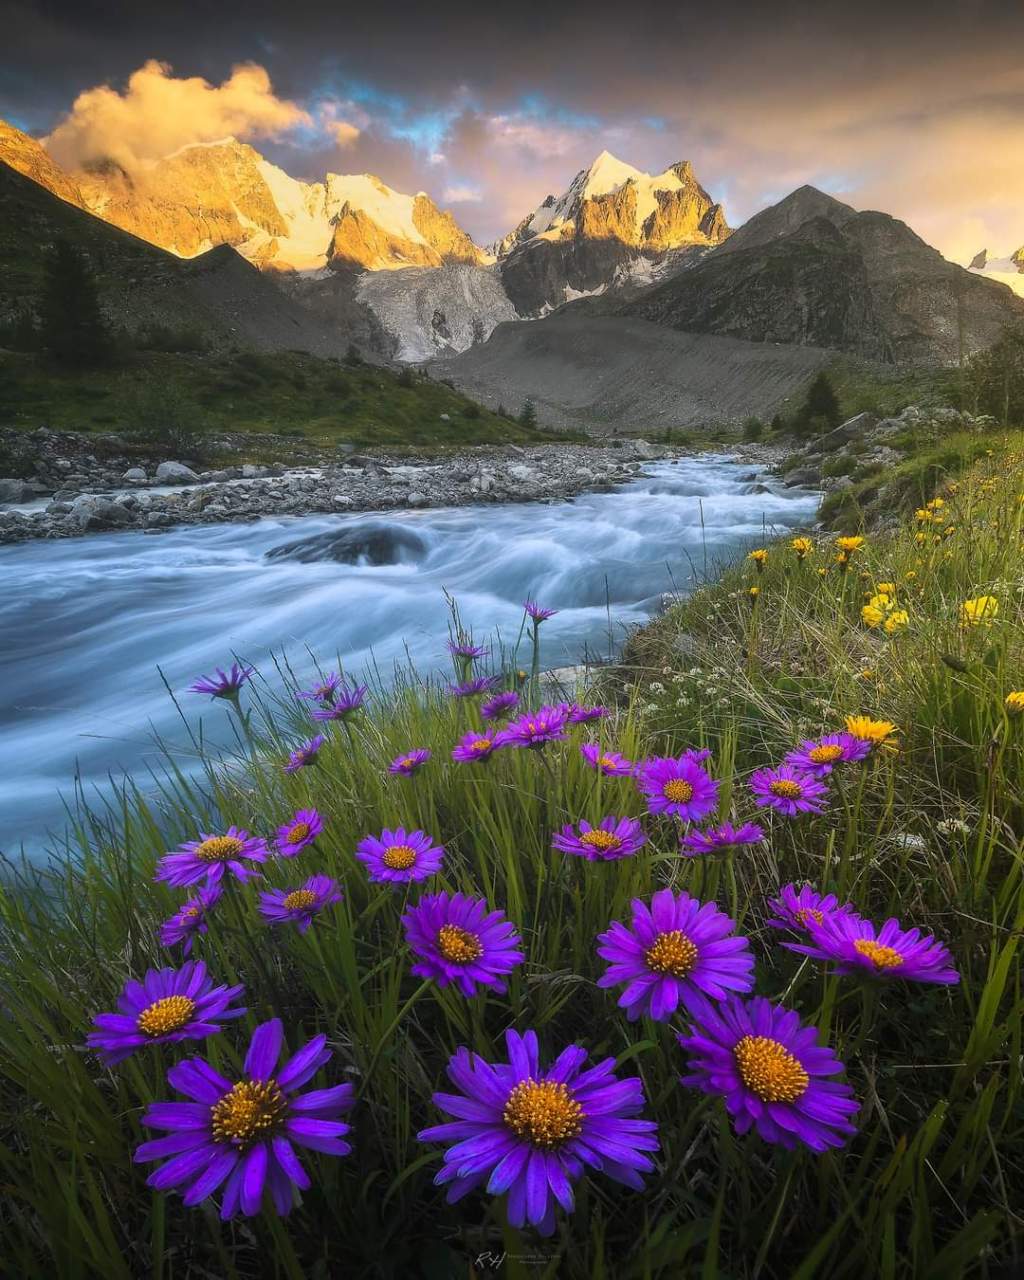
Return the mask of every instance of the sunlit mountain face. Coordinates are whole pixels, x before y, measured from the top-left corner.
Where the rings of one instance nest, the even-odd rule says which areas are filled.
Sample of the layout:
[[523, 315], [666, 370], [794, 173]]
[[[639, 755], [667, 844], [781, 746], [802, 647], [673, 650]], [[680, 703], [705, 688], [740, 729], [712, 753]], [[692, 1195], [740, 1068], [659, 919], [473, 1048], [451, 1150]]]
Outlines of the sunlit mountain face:
[[[404, 244], [396, 256], [358, 216], [343, 232], [339, 251], [366, 263], [478, 260], [456, 234], [480, 247], [502, 241], [606, 151], [639, 174], [662, 175], [685, 158], [733, 228], [805, 183], [862, 209], [881, 209], [902, 219], [951, 260], [966, 266], [981, 250], [1002, 263], [1021, 245], [1024, 186], [1020, 57], [1024, 10], [1004, 0], [842, 4], [837, 0], [770, 6], [742, 1], [719, 14], [690, 4], [640, 3], [627, 14], [603, 2], [561, 5], [546, 16], [543, 40], [529, 21], [476, 4], [448, 3], [441, 14], [402, 4], [386, 15], [363, 5], [357, 14], [307, 0], [281, 7], [230, 0], [201, 16], [202, 28], [142, 5], [103, 25], [91, 6], [11, 0], [7, 7], [0, 116], [40, 141], [63, 172], [107, 174], [101, 192], [84, 180], [82, 193], [120, 218], [141, 217], [186, 252], [226, 235], [257, 259], [311, 270], [324, 252], [323, 225], [353, 192], [327, 190], [327, 175], [371, 175], [407, 201], [402, 216], [390, 201]], [[178, 163], [182, 148], [221, 144], [231, 137], [303, 187], [272, 198], [301, 206], [282, 221], [265, 214], [269, 169], [241, 201], [224, 191], [208, 206], [207, 225], [187, 225], [162, 205], [200, 162]], [[421, 191], [456, 224], [424, 230], [433, 213], [408, 207]], [[1013, 287], [1018, 271], [998, 269]]]

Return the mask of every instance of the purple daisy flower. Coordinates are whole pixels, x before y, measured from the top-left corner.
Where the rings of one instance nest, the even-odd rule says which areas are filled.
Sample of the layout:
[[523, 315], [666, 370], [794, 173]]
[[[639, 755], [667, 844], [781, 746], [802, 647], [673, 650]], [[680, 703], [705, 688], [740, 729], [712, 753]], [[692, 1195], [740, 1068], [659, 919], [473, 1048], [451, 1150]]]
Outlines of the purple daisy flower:
[[338, 688], [343, 684], [343, 676], [337, 672], [333, 672], [321, 679], [309, 689], [296, 692], [295, 697], [302, 700], [315, 701], [327, 705], [333, 704]]
[[333, 702], [329, 705], [312, 710], [312, 717], [319, 721], [346, 721], [362, 707], [368, 691], [368, 686], [354, 684], [341, 687], [340, 692], [336, 691]]
[[823, 779], [831, 773], [836, 765], [863, 760], [871, 753], [871, 743], [845, 732], [825, 736], [816, 741], [803, 741], [799, 748], [785, 755], [785, 763], [818, 779]]
[[836, 912], [826, 916], [819, 925], [812, 917], [806, 924], [812, 944], [785, 943], [786, 948], [823, 960], [836, 962], [836, 973], [950, 985], [959, 983], [960, 978], [947, 947], [930, 935], [924, 935], [917, 929], [903, 930], [897, 918], [888, 918], [877, 932], [872, 922], [853, 913]]
[[444, 892], [423, 897], [403, 915], [402, 920], [408, 943], [419, 958], [410, 970], [414, 975], [435, 980], [441, 988], [455, 982], [466, 997], [473, 997], [479, 984], [503, 994], [508, 989], [502, 977], [524, 962], [519, 934], [501, 911], [488, 912], [485, 899]]
[[750, 992], [753, 988], [754, 958], [747, 938], [733, 935], [737, 924], [713, 903], [703, 904], [683, 891], [677, 894], [667, 888], [654, 893], [649, 906], [640, 899], [633, 899], [630, 928], [615, 920], [599, 938], [598, 954], [611, 963], [596, 984], [603, 988], [626, 985], [618, 1002], [632, 1022], [644, 1014], [656, 1021], [668, 1021], [680, 1003], [690, 1009], [702, 994], [720, 1000], [731, 992]]
[[607, 716], [609, 713], [606, 707], [598, 705], [586, 707], [576, 703], [566, 705], [568, 722], [573, 724], [588, 723], [595, 721]]
[[759, 997], [747, 1001], [733, 995], [717, 1006], [705, 1001], [688, 1035], [679, 1035], [679, 1043], [689, 1054], [690, 1073], [680, 1079], [683, 1085], [723, 1096], [737, 1132], [743, 1134], [755, 1127], [762, 1140], [792, 1149], [800, 1142], [816, 1152], [843, 1145], [856, 1130], [849, 1120], [858, 1109], [851, 1087], [826, 1079], [845, 1070], [831, 1048], [819, 1045], [817, 1027], [802, 1025], [798, 1014]]
[[188, 687], [188, 691], [203, 694], [208, 694], [214, 698], [223, 698], [237, 701], [241, 687], [251, 678], [255, 671], [254, 667], [241, 665], [234, 661], [228, 673], [218, 668], [215, 676], [201, 676]]
[[480, 710], [481, 717], [485, 720], [492, 720], [500, 718], [507, 712], [516, 707], [519, 701], [519, 695], [511, 691], [499, 693], [481, 705]]
[[302, 1093], [298, 1092], [332, 1056], [324, 1035], [317, 1036], [297, 1052], [275, 1073], [283, 1042], [282, 1022], [275, 1018], [256, 1027], [244, 1063], [244, 1077], [233, 1084], [201, 1058], [186, 1059], [168, 1070], [167, 1083], [190, 1100], [151, 1104], [140, 1122], [147, 1128], [168, 1131], [168, 1136], [143, 1143], [133, 1153], [136, 1164], [171, 1157], [147, 1179], [147, 1185], [160, 1191], [184, 1187], [183, 1202], [187, 1208], [201, 1203], [226, 1182], [220, 1217], [226, 1221], [240, 1212], [251, 1217], [260, 1211], [267, 1186], [277, 1213], [283, 1217], [293, 1206], [293, 1185], [303, 1191], [312, 1184], [292, 1145], [342, 1157], [352, 1149], [344, 1139], [350, 1127], [339, 1119], [355, 1102], [353, 1085], [347, 1084]]
[[751, 775], [750, 784], [757, 806], [770, 807], [791, 818], [801, 812], [821, 814], [828, 795], [827, 787], [811, 775], [785, 763], [775, 768], [767, 768], [756, 771]]
[[295, 923], [300, 933], [304, 933], [309, 929], [314, 917], [327, 907], [341, 901], [343, 897], [335, 880], [325, 875], [313, 875], [299, 888], [293, 890], [275, 889], [261, 893], [259, 897], [259, 914], [271, 924]]
[[291, 819], [278, 828], [276, 839], [277, 853], [283, 857], [293, 857], [312, 844], [323, 831], [324, 824], [321, 816], [316, 809], [303, 809], [296, 811]]
[[243, 986], [214, 986], [203, 961], [188, 961], [179, 968], [150, 969], [141, 983], [133, 979], [127, 981], [118, 1002], [118, 1013], [101, 1013], [94, 1018], [95, 1030], [87, 1035], [87, 1044], [97, 1052], [105, 1065], [112, 1066], [131, 1056], [138, 1049], [149, 1044], [172, 1043], [187, 1039], [201, 1039], [221, 1031], [221, 1021], [244, 1016], [245, 1007], [228, 1007], [244, 990]]
[[448, 685], [448, 693], [455, 698], [468, 698], [478, 696], [491, 690], [499, 677], [492, 676], [481, 676], [457, 683]]
[[682, 856], [691, 857], [726, 852], [761, 842], [766, 837], [763, 828], [753, 823], [744, 823], [737, 827], [727, 820], [717, 826], [703, 831], [696, 830], [689, 832], [680, 839]]
[[634, 855], [647, 841], [647, 837], [643, 832], [639, 820], [623, 817], [607, 816], [594, 828], [585, 819], [579, 822], [579, 835], [571, 824], [563, 826], [561, 833], [553, 836], [552, 847], [560, 852], [582, 857], [588, 860], [613, 861]]
[[445, 852], [442, 846], [434, 845], [432, 837], [419, 830], [408, 832], [401, 827], [394, 830], [384, 829], [379, 837], [367, 836], [357, 844], [356, 857], [367, 865], [369, 879], [373, 882], [409, 882], [428, 878], [440, 869]]
[[821, 925], [826, 918], [838, 914], [856, 914], [852, 905], [848, 903], [841, 907], [835, 894], [824, 896], [816, 892], [808, 883], [798, 889], [794, 883], [782, 887], [778, 898], [768, 900], [768, 906], [775, 914], [767, 919], [766, 924], [778, 929], [792, 930], [805, 935], [809, 934], [811, 924]]
[[434, 1183], [448, 1186], [447, 1201], [452, 1204], [480, 1185], [493, 1195], [508, 1192], [508, 1221], [519, 1229], [528, 1221], [544, 1236], [554, 1233], [556, 1204], [571, 1213], [574, 1203], [572, 1184], [589, 1166], [634, 1189], [642, 1189], [642, 1176], [655, 1168], [647, 1153], [658, 1150], [657, 1123], [637, 1118], [645, 1102], [640, 1078], [616, 1079], [612, 1057], [585, 1071], [586, 1051], [575, 1044], [565, 1048], [545, 1074], [540, 1068], [537, 1035], [532, 1029], [521, 1036], [511, 1028], [505, 1033], [509, 1063], [488, 1063], [462, 1046], [449, 1061], [448, 1075], [459, 1094], [434, 1093], [434, 1104], [457, 1120], [422, 1130], [419, 1141], [451, 1143]]
[[164, 881], [176, 886], [188, 886], [204, 880], [210, 886], [218, 884], [229, 870], [241, 882], [256, 877], [261, 873], [250, 867], [246, 867], [242, 861], [261, 863], [270, 855], [264, 838], [251, 836], [246, 830], [231, 825], [223, 835], [201, 833], [199, 840], [184, 842], [179, 850], [168, 853], [159, 860], [154, 881]]
[[486, 761], [496, 749], [501, 749], [495, 737], [479, 731], [470, 731], [461, 738], [459, 744], [451, 751], [451, 757], [454, 761], [462, 763], [470, 763], [476, 761]]
[[606, 776], [619, 777], [631, 776], [635, 768], [634, 764], [619, 753], [603, 751], [598, 743], [583, 743], [580, 747], [581, 754], [589, 767], [598, 771]]
[[537, 626], [538, 625], [556, 614], [557, 610], [542, 607], [532, 600], [526, 600], [523, 605], [524, 609]]
[[389, 774], [409, 777], [417, 772], [425, 763], [431, 759], [432, 754], [429, 749], [413, 749], [394, 759], [388, 767]]
[[474, 661], [487, 655], [488, 649], [483, 646], [477, 646], [465, 638], [461, 638], [456, 641], [448, 640], [447, 645], [448, 650], [454, 657], [468, 661]]
[[296, 772], [315, 763], [319, 752], [326, 740], [323, 735], [315, 735], [300, 746], [290, 752], [288, 760], [284, 767], [285, 772], [291, 774]]
[[718, 803], [719, 782], [711, 778], [701, 766], [710, 753], [688, 751], [677, 758], [652, 758], [639, 763], [636, 768], [637, 788], [646, 797], [649, 812], [674, 815], [685, 821], [697, 821], [716, 810]]
[[161, 925], [159, 939], [162, 945], [170, 947], [182, 941], [184, 956], [190, 955], [196, 934], [206, 935], [208, 928], [207, 917], [220, 898], [223, 891], [223, 885], [219, 884], [213, 887], [200, 889], [196, 896], [185, 901], [175, 914]]
[[542, 706], [536, 711], [523, 714], [511, 721], [496, 735], [495, 742], [498, 747], [526, 748], [539, 748], [552, 741], [563, 740], [566, 736], [567, 712], [563, 707]]

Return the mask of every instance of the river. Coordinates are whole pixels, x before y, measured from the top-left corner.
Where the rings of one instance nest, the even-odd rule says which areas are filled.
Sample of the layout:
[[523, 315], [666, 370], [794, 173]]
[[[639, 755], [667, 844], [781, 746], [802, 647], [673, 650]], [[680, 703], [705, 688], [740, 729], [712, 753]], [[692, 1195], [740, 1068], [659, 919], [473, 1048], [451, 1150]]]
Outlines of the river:
[[[627, 627], [651, 615], [664, 591], [685, 591], [770, 532], [811, 522], [819, 496], [800, 489], [756, 493], [751, 464], [706, 456], [648, 465], [643, 475], [616, 492], [584, 495], [570, 502], [435, 509], [397, 513], [269, 519], [243, 524], [184, 526], [156, 536], [124, 532], [0, 547], [0, 850], [37, 852], [64, 822], [63, 800], [77, 775], [87, 793], [128, 770], [141, 779], [158, 760], [152, 730], [171, 742], [184, 742], [184, 729], [156, 668], [176, 691], [237, 654], [270, 672], [269, 654], [284, 651], [301, 675], [314, 672], [307, 648], [329, 665], [338, 653], [352, 675], [376, 665], [385, 675], [409, 656], [422, 673], [447, 666], [448, 590], [477, 639], [495, 633], [514, 642], [528, 595], [560, 611], [543, 628], [545, 667], [579, 662], [586, 651], [605, 656]], [[196, 695], [182, 694], [185, 709], [215, 733], [225, 717]]]

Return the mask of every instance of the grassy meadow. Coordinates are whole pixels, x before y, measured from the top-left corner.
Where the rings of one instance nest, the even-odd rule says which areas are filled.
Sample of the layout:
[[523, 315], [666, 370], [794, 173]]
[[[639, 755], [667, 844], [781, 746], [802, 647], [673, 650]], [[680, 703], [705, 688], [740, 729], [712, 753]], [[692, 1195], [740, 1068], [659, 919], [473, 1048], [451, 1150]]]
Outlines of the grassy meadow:
[[[65, 371], [37, 353], [7, 352], [0, 355], [0, 412], [12, 426], [29, 430], [44, 424], [66, 430], [127, 433], [143, 444], [170, 444], [185, 435], [194, 449], [222, 432], [289, 437], [295, 444], [329, 447], [341, 442], [365, 446], [462, 446], [470, 444], [534, 443], [569, 438], [565, 433], [551, 433], [486, 409], [446, 384], [409, 371], [399, 373], [359, 361], [330, 360], [299, 352], [208, 352], [196, 338], [196, 350], [128, 349], [112, 366]], [[277, 456], [281, 443], [262, 450], [257, 438], [248, 450], [253, 457]], [[185, 344], [188, 335], [165, 336], [169, 345]], [[204, 451], [215, 458], [217, 445], [210, 441]], [[523, 406], [513, 405], [510, 414], [518, 414]]]
[[[772, 543], [638, 633], [594, 696], [610, 713], [536, 750], [503, 748], [481, 764], [450, 759], [461, 736], [482, 729], [477, 701], [407, 678], [346, 720], [315, 726], [295, 691], [314, 679], [310, 664], [262, 669], [241, 690], [241, 712], [176, 690], [199, 773], [186, 776], [168, 751], [168, 772], [77, 823], [69, 853], [44, 867], [8, 866], [0, 901], [4, 1009], [0, 1021], [0, 1254], [12, 1275], [75, 1277], [454, 1277], [493, 1272], [512, 1277], [891, 1280], [1009, 1279], [1024, 1268], [1024, 1110], [1019, 949], [1024, 918], [1024, 718], [1006, 696], [1024, 688], [1022, 440], [991, 440], [977, 463], [898, 528], [842, 552], [832, 534], [814, 535], [807, 550]], [[848, 1142], [821, 1154], [737, 1132], [720, 1098], [684, 1086], [686, 1008], [663, 1020], [626, 1021], [617, 987], [602, 990], [595, 937], [664, 885], [719, 905], [753, 948], [755, 993], [798, 1012], [837, 1053], [859, 1107]], [[506, 1197], [477, 1189], [452, 1206], [435, 1183], [445, 1145], [416, 1134], [449, 1118], [430, 1100], [459, 1046], [503, 1063], [506, 1028], [536, 1029], [547, 1064], [572, 1043], [643, 1082], [643, 1118], [657, 1121], [660, 1148], [638, 1191], [591, 1167], [575, 1184], [575, 1211], [558, 1210], [552, 1236], [509, 1225]], [[175, 1062], [197, 1055], [235, 1081], [252, 1028], [278, 1016], [290, 1051], [323, 1032], [334, 1055], [309, 1087], [354, 1086], [348, 1156], [300, 1152], [311, 1183], [285, 1219], [267, 1203], [258, 1215], [221, 1221], [219, 1194], [193, 1208], [145, 1183], [154, 1166], [132, 1163], [146, 1106], [179, 1097], [164, 1078]], [[108, 1070], [84, 1044], [95, 1015], [115, 1008], [125, 980], [183, 960], [157, 936], [187, 892], [152, 880], [163, 854], [233, 824], [268, 838], [299, 809], [322, 814], [324, 833], [294, 859], [268, 859], [263, 882], [229, 883], [193, 949], [219, 983], [244, 984], [248, 1015], [203, 1040], [146, 1046]], [[768, 904], [784, 885], [809, 883], [879, 925], [891, 915], [946, 944], [961, 981], [951, 985], [837, 974], [833, 965], [786, 949]], [[508, 975], [508, 991], [474, 996], [415, 974], [400, 917], [423, 894], [444, 889], [483, 897], [518, 928], [526, 960]], [[760, 822], [767, 839], [721, 856], [680, 857], [678, 819], [650, 812], [632, 777], [602, 776], [579, 751], [589, 741], [634, 761], [707, 748], [706, 771], [719, 782], [717, 820]], [[750, 775], [861, 714], [897, 727], [863, 762], [836, 766], [822, 812], [789, 816], [754, 806]], [[354, 850], [363, 837], [397, 825], [425, 830], [446, 850], [439, 873], [417, 884], [372, 883]], [[553, 833], [612, 814], [641, 820], [649, 841], [631, 857], [593, 862], [552, 850]], [[269, 887], [294, 888], [318, 871], [335, 879], [344, 896], [304, 932], [260, 919], [256, 897]], [[529, 633], [496, 667], [527, 708], [536, 697]], [[221, 758], [206, 752], [201, 723], [232, 716], [237, 746]], [[317, 731], [327, 739], [314, 764], [286, 774], [287, 754]], [[388, 763], [419, 747], [433, 757], [410, 777], [388, 774]], [[488, 620], [472, 618], [479, 643]]]

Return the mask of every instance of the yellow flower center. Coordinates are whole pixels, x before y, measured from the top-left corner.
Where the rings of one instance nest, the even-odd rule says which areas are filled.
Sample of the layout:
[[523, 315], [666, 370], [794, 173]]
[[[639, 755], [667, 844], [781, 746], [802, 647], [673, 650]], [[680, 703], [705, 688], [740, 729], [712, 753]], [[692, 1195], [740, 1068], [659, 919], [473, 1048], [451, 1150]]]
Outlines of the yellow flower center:
[[867, 939], [857, 939], [854, 943], [855, 950], [860, 954], [867, 957], [876, 969], [883, 971], [901, 966], [904, 958], [900, 952], [891, 947], [880, 944], [873, 940]]
[[310, 825], [306, 822], [298, 822], [291, 827], [286, 837], [286, 843], [291, 844], [296, 844], [301, 842], [309, 836], [310, 832]]
[[688, 782], [682, 779], [672, 779], [665, 783], [662, 794], [670, 801], [674, 803], [686, 803], [692, 799], [694, 792], [693, 786]]
[[814, 908], [807, 907], [798, 909], [795, 913], [798, 921], [806, 927], [811, 920], [818, 925], [822, 925], [824, 918], [824, 914], [821, 910]]
[[246, 1150], [262, 1138], [270, 1136], [283, 1120], [287, 1104], [284, 1095], [275, 1081], [240, 1081], [211, 1108], [212, 1133], [215, 1141], [232, 1144]]
[[770, 783], [769, 788], [772, 794], [778, 797], [788, 799], [798, 799], [802, 794], [802, 789], [800, 784], [794, 780], [786, 779], [776, 779]]
[[416, 763], [413, 757], [407, 756], [399, 760], [399, 768], [410, 768]]
[[478, 936], [456, 925], [446, 924], [439, 929], [437, 940], [438, 950], [447, 961], [457, 964], [467, 964], [480, 958], [484, 949]]
[[417, 857], [416, 851], [408, 845], [395, 845], [387, 848], [382, 856], [382, 863], [391, 870], [407, 870], [415, 864]]
[[282, 901], [282, 906], [287, 910], [302, 910], [313, 906], [316, 902], [316, 894], [307, 889], [298, 889], [289, 893]]
[[[615, 767], [615, 762], [610, 756], [601, 756], [599, 759], [600, 766], [607, 768]], [[1022, 702], [1024, 702], [1024, 695], [1021, 695]]]
[[745, 1086], [765, 1102], [794, 1102], [804, 1094], [809, 1086], [809, 1076], [796, 1057], [777, 1041], [769, 1037], [746, 1035], [738, 1042], [733, 1050], [739, 1073]]
[[195, 856], [202, 861], [207, 862], [226, 860], [237, 857], [244, 847], [243, 841], [235, 837], [229, 836], [216, 836], [202, 841], [195, 850]]
[[473, 750], [482, 752], [488, 750], [492, 744], [492, 740], [485, 737], [481, 737], [476, 739], [472, 742], [471, 747]]
[[808, 757], [814, 764], [823, 764], [832, 763], [841, 757], [843, 753], [842, 747], [834, 744], [827, 744], [814, 747], [808, 753]]
[[192, 1017], [196, 1009], [195, 1002], [187, 996], [178, 994], [157, 1000], [141, 1011], [137, 1019], [138, 1030], [148, 1036], [155, 1037], [168, 1034], [181, 1029]]
[[608, 831], [597, 829], [588, 832], [580, 836], [580, 842], [588, 847], [602, 851], [609, 851], [619, 849], [623, 843], [620, 837]]
[[645, 953], [645, 961], [649, 969], [655, 973], [668, 974], [678, 978], [685, 977], [696, 963], [698, 956], [698, 948], [689, 937], [679, 930], [675, 930], [668, 932], [660, 933]]
[[200, 907], [192, 906], [184, 909], [182, 913], [184, 918], [193, 918], [197, 917], [201, 914]]
[[515, 1086], [509, 1095], [503, 1113], [504, 1122], [515, 1134], [537, 1148], [550, 1149], [557, 1148], [582, 1133], [583, 1110], [564, 1083], [528, 1079]]

